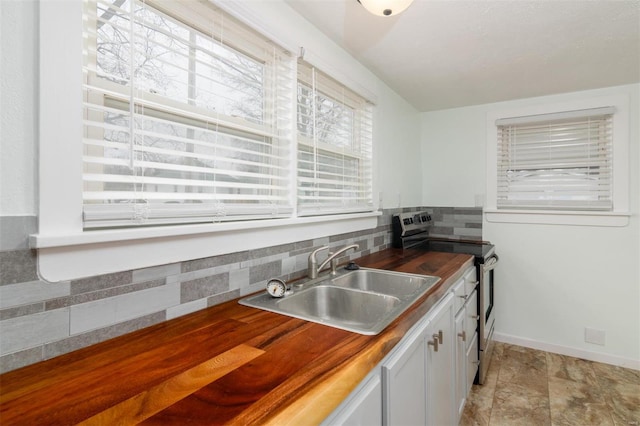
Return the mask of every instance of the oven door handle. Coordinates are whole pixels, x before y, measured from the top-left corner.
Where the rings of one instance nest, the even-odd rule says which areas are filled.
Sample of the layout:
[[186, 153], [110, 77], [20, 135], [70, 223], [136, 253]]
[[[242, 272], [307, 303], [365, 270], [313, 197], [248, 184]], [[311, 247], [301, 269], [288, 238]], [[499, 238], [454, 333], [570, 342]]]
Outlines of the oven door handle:
[[484, 273], [492, 270], [495, 269], [495, 268], [499, 261], [499, 258], [496, 253], [487, 260], [483, 266]]

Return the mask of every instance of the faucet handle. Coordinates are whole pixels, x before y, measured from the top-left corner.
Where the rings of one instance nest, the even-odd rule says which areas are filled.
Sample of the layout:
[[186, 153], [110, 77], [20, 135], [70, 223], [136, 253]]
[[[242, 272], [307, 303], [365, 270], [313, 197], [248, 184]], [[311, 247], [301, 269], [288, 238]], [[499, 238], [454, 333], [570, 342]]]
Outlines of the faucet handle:
[[[337, 259], [336, 257], [332, 257], [330, 262], [331, 270], [331, 275], [333, 276], [337, 275]], [[328, 256], [333, 256], [333, 253], [329, 252]]]

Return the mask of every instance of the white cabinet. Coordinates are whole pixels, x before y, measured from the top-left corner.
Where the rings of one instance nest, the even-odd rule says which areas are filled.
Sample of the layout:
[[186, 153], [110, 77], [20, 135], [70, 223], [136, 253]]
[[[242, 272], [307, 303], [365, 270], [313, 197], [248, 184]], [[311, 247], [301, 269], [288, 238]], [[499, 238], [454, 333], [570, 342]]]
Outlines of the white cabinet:
[[454, 381], [453, 360], [455, 337], [453, 331], [453, 295], [448, 293], [410, 332], [382, 363], [383, 397], [383, 417], [385, 425], [433, 425], [452, 424], [454, 417], [453, 400], [454, 396], [453, 385]]
[[477, 370], [477, 301], [475, 268], [469, 268], [464, 275], [440, 301], [419, 321], [412, 328], [378, 366], [323, 423], [323, 425], [388, 425], [393, 426], [412, 425], [452, 425], [458, 423], [459, 417]]
[[455, 335], [453, 324], [454, 319], [453, 312], [453, 295], [448, 294], [445, 298], [429, 316], [430, 320], [426, 330], [427, 340], [427, 395], [427, 425], [453, 425], [456, 419], [454, 403], [454, 381], [455, 377], [454, 366]]
[[376, 369], [365, 378], [361, 383], [342, 403], [338, 408], [322, 422], [323, 426], [335, 425], [356, 426], [373, 426], [382, 424], [382, 390], [380, 374], [380, 368], [376, 366]]
[[478, 367], [477, 305], [476, 272], [474, 268], [466, 272], [463, 278], [453, 286], [452, 291], [456, 299], [457, 310], [454, 321], [456, 338], [455, 351], [455, 423], [458, 423], [466, 402], [466, 398], [472, 386]]
[[425, 330], [426, 322], [422, 319], [382, 363], [383, 397], [383, 416], [385, 425], [424, 425], [427, 421], [426, 349]]
[[456, 347], [455, 352], [456, 371], [455, 386], [455, 403], [458, 417], [462, 414], [466, 400], [466, 347], [466, 342], [463, 335], [464, 329], [464, 310], [460, 310], [455, 318]]
[[471, 296], [465, 306], [464, 326], [466, 342], [466, 394], [468, 395], [471, 389], [479, 367], [479, 353], [478, 346], [479, 342], [478, 329], [478, 295], [477, 290], [471, 294]]

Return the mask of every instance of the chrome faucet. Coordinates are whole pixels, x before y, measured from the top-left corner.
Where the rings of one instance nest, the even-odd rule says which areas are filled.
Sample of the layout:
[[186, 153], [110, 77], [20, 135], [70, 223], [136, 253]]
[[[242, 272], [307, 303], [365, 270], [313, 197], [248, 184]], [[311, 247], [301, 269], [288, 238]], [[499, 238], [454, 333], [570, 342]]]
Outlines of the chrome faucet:
[[326, 260], [319, 266], [316, 257], [317, 253], [321, 251], [329, 248], [329, 246], [325, 246], [317, 249], [312, 252], [309, 256], [308, 261], [308, 276], [311, 280], [317, 278], [319, 273], [330, 263], [331, 265], [331, 275], [336, 275], [337, 257], [342, 254], [351, 249], [357, 250], [360, 246], [357, 244], [352, 244], [344, 247], [335, 252], [329, 252]]

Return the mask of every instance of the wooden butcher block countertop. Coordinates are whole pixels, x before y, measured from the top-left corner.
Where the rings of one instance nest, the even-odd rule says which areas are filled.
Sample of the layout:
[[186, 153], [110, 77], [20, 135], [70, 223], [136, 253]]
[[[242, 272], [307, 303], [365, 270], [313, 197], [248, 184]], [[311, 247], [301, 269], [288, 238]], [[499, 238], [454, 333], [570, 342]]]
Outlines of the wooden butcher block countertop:
[[405, 272], [439, 276], [443, 279], [381, 333], [374, 336], [366, 336], [240, 305], [235, 300], [150, 327], [36, 364], [0, 375], [0, 425], [86, 424], [104, 425], [125, 424], [279, 424], [306, 425], [319, 423], [339, 405], [342, 401], [400, 340], [409, 329], [430, 309], [473, 262], [471, 255], [389, 249], [356, 260], [361, 266]]

